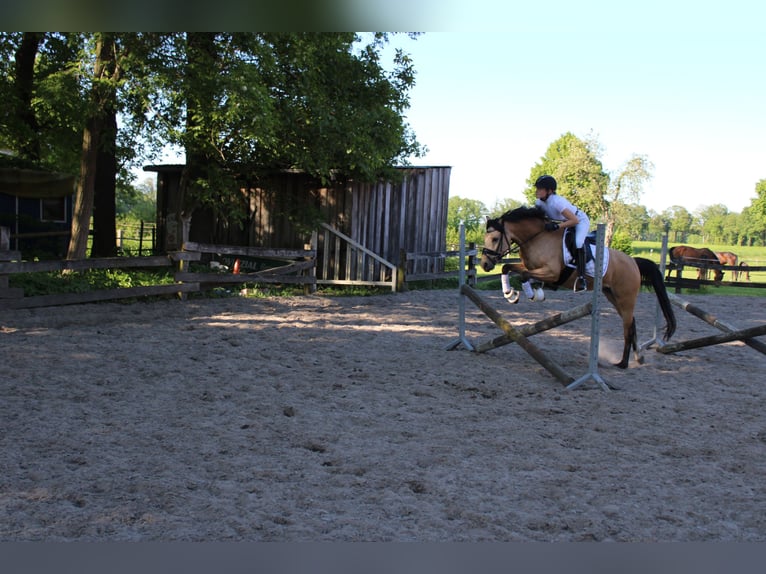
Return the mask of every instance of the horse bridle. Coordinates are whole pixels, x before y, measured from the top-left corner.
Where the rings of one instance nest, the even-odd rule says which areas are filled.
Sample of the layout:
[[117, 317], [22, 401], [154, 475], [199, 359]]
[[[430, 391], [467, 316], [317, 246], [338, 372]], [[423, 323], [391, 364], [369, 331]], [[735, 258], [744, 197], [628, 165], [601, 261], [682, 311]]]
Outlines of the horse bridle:
[[[502, 259], [505, 254], [510, 252], [511, 248], [511, 240], [507, 234], [503, 225], [502, 222], [497, 219], [492, 219], [487, 221], [487, 227], [495, 230], [501, 233], [502, 238], [504, 239], [508, 247], [504, 252], [500, 252], [484, 247], [481, 254], [487, 257], [495, 264]], [[501, 246], [502, 248], [502, 241]]]
[[506, 232], [505, 228], [501, 221], [497, 219], [492, 219], [487, 221], [487, 227], [500, 232], [508, 247], [503, 253], [484, 247], [482, 250], [482, 254], [488, 257], [492, 262], [494, 264], [501, 260], [504, 255], [511, 252], [512, 248], [512, 243], [516, 243], [516, 252], [524, 245], [542, 233], [542, 231], [534, 234], [522, 242], [512, 241]]

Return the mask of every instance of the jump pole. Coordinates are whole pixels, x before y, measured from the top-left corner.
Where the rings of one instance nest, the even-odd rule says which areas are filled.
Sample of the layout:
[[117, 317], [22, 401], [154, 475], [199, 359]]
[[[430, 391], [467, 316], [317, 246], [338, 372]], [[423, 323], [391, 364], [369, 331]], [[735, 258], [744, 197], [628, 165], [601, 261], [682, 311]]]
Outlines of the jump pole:
[[714, 335], [699, 338], [675, 343], [663, 345], [658, 351], [666, 354], [689, 349], [699, 348], [736, 340], [745, 340], [757, 336], [766, 334], [766, 324], [740, 330]]
[[492, 307], [484, 301], [478, 293], [469, 286], [464, 284], [460, 290], [461, 294], [471, 299], [479, 308], [483, 312], [499, 327], [503, 330], [508, 337], [518, 344], [540, 364], [565, 386], [575, 380], [569, 375], [554, 361], [550, 359], [536, 346], [527, 339], [519, 330], [515, 328]]
[[[711, 325], [726, 333], [742, 331], [734, 326], [718, 319], [713, 315], [673, 294], [669, 293], [669, 298], [673, 304], [696, 316]], [[766, 344], [755, 339], [743, 339], [743, 343], [760, 352], [766, 355]]]
[[[534, 323], [520, 325], [515, 328], [523, 335], [528, 337], [562, 325], [590, 314], [592, 310], [592, 300], [571, 309], [546, 318]], [[512, 338], [505, 334], [503, 334], [491, 340], [478, 345], [476, 348], [476, 353], [481, 353], [515, 342]]]
[[466, 255], [465, 242], [465, 226], [462, 220], [459, 225], [459, 274], [458, 274], [460, 294], [459, 299], [459, 310], [458, 327], [459, 333], [458, 338], [450, 343], [445, 350], [453, 350], [462, 344], [468, 351], [473, 351], [474, 347], [468, 340], [465, 334], [465, 297], [462, 292], [463, 285], [467, 287], [465, 279], [465, 259]]
[[596, 255], [594, 267], [591, 319], [591, 337], [589, 353], [589, 367], [587, 373], [567, 386], [568, 391], [575, 388], [591, 379], [600, 385], [603, 390], [610, 390], [609, 386], [598, 373], [598, 361], [600, 318], [600, 299], [602, 287], [605, 232], [606, 225], [602, 223], [597, 225], [596, 246]]

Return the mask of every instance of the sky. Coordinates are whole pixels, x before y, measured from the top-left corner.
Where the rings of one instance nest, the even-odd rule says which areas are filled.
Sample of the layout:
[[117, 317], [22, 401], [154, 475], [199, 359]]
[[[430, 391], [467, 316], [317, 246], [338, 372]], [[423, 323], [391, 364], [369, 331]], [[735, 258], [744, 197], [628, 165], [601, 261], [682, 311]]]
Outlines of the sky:
[[392, 44], [411, 54], [417, 74], [407, 118], [419, 142], [430, 149], [424, 158], [409, 158], [413, 165], [452, 166], [450, 195], [480, 200], [489, 208], [508, 197], [524, 201], [523, 191], [532, 168], [545, 154], [549, 145], [569, 131], [583, 140], [594, 135], [602, 147], [601, 161], [606, 171], [614, 174], [635, 154], [647, 156], [654, 166], [654, 177], [645, 184], [640, 203], [657, 212], [679, 205], [692, 212], [704, 206], [721, 204], [738, 213], [754, 199], [756, 183], [766, 176], [766, 3], [734, 0], [724, 2], [671, 0], [635, 2], [591, 1], [506, 2], [491, 11], [471, 11], [469, 7], [484, 4], [443, 0], [441, 16], [431, 23], [431, 30], [413, 40], [405, 35], [395, 35]]

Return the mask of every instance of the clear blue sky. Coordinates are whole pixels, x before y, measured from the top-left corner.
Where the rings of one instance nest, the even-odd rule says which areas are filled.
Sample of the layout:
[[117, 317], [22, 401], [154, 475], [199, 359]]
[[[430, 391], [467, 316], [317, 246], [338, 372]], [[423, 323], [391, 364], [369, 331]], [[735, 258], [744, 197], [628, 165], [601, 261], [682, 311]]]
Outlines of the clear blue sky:
[[472, 3], [446, 0], [425, 3], [435, 10], [423, 18], [426, 29], [438, 29], [413, 40], [399, 34], [393, 42], [412, 55], [417, 75], [407, 119], [420, 141], [430, 149], [427, 157], [411, 159], [415, 165], [452, 165], [451, 194], [480, 200], [491, 208], [497, 199], [521, 199], [530, 170], [556, 138], [569, 131], [582, 139], [594, 133], [603, 148], [602, 162], [607, 171], [617, 171], [634, 153], [645, 155], [655, 164], [654, 178], [645, 186], [641, 204], [658, 212], [678, 204], [692, 212], [701, 206], [721, 203], [737, 213], [750, 204], [757, 182], [766, 177], [766, 3], [732, 0], [726, 2], [655, 0], [641, 2], [552, 0], [484, 9], [485, 0]]

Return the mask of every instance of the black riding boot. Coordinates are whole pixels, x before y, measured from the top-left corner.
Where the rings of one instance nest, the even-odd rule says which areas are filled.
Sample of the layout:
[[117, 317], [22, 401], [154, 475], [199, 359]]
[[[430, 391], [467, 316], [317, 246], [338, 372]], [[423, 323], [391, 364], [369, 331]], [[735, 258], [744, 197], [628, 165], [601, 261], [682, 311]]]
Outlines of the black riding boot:
[[585, 247], [576, 249], [576, 261], [578, 278], [576, 279], [573, 290], [576, 292], [585, 291], [587, 290], [587, 282], [585, 274], [586, 256]]

